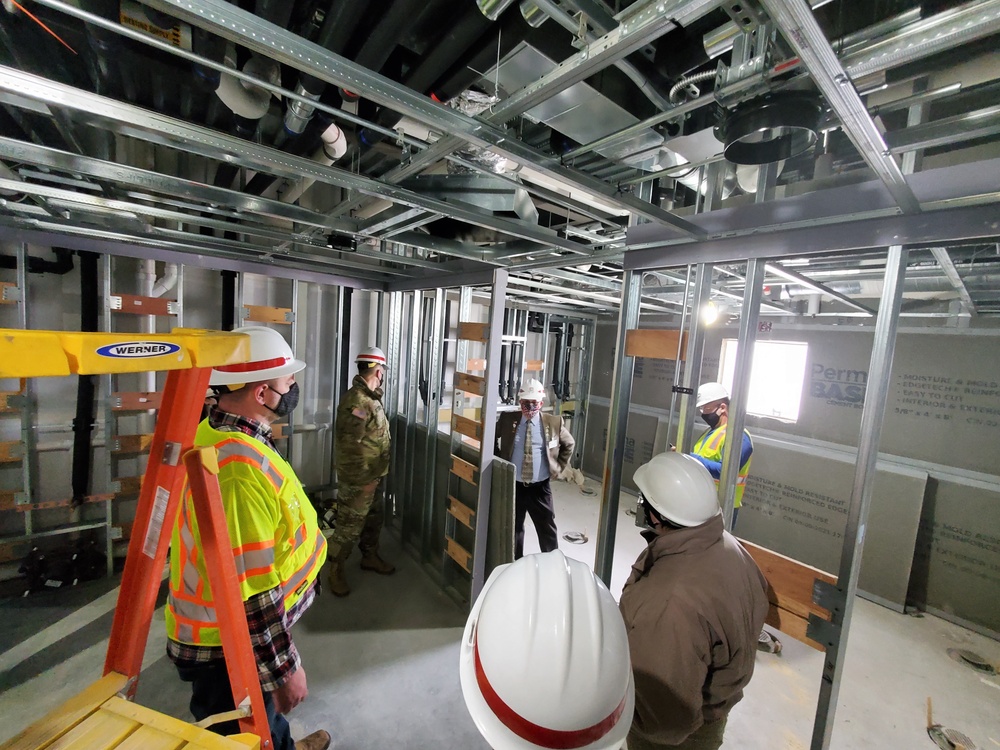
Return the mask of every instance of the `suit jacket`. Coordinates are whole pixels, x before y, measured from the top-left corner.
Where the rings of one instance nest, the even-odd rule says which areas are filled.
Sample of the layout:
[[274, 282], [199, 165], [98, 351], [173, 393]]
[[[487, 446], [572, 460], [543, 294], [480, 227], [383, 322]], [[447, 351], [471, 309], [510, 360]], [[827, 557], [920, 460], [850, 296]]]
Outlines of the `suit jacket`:
[[[575, 441], [561, 416], [540, 413], [549, 462], [550, 477], [556, 479], [569, 463], [575, 446]], [[497, 422], [494, 455], [508, 461], [512, 460], [512, 453], [516, 432], [522, 418], [521, 411], [501, 413]]]

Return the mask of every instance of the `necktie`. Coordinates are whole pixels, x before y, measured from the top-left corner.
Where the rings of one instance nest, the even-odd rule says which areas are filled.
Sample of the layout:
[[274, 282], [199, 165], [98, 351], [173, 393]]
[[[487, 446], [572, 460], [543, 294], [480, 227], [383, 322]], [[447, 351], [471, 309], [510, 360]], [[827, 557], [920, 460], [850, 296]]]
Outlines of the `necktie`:
[[524, 453], [521, 476], [522, 483], [531, 483], [533, 480], [533, 472], [532, 423], [529, 419], [526, 423], [524, 446]]

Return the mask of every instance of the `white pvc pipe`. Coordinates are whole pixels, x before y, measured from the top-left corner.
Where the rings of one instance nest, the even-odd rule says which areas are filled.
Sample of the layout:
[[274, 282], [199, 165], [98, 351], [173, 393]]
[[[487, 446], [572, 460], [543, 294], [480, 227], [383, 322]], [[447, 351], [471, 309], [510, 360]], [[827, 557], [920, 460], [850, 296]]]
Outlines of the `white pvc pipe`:
[[156, 282], [151, 291], [150, 296], [155, 297], [161, 297], [168, 291], [175, 287], [178, 279], [178, 266], [174, 263], [166, 263], [163, 277]]
[[[312, 156], [313, 160], [324, 165], [329, 166], [346, 154], [348, 145], [346, 137], [341, 129], [333, 122], [321, 135], [322, 144]], [[279, 195], [279, 200], [286, 203], [294, 203], [316, 180], [311, 178], [302, 178], [289, 186], [287, 190]]]

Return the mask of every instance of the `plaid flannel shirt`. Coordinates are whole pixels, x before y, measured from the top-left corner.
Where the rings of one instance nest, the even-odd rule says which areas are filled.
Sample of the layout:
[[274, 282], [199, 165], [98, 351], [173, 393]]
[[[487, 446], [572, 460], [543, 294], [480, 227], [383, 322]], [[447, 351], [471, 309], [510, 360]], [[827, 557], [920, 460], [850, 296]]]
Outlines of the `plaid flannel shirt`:
[[[284, 606], [283, 591], [277, 587], [252, 597], [244, 603], [249, 630], [262, 689], [269, 692], [278, 689], [301, 666], [301, 659], [291, 638], [290, 629], [313, 602], [317, 594], [316, 583], [287, 612]], [[233, 414], [214, 407], [209, 416], [210, 425], [217, 430], [242, 432], [274, 448], [271, 430], [268, 425]], [[168, 638], [167, 655], [177, 666], [189, 666], [224, 659], [222, 647], [183, 644]]]

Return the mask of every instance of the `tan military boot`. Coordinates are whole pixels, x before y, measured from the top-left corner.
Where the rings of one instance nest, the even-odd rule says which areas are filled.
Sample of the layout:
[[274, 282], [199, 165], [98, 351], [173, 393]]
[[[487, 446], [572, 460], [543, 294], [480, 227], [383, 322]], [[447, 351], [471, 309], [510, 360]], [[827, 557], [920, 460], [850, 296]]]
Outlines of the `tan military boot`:
[[302, 739], [295, 742], [294, 746], [296, 750], [327, 750], [331, 741], [331, 735], [324, 730], [319, 730], [314, 732]]
[[349, 595], [350, 589], [344, 574], [343, 563], [332, 559], [328, 580], [330, 590], [335, 596], [342, 597]]
[[382, 575], [389, 575], [395, 572], [395, 567], [391, 564], [383, 560], [376, 552], [372, 552], [363, 555], [361, 562], [361, 567], [363, 570], [375, 572]]

